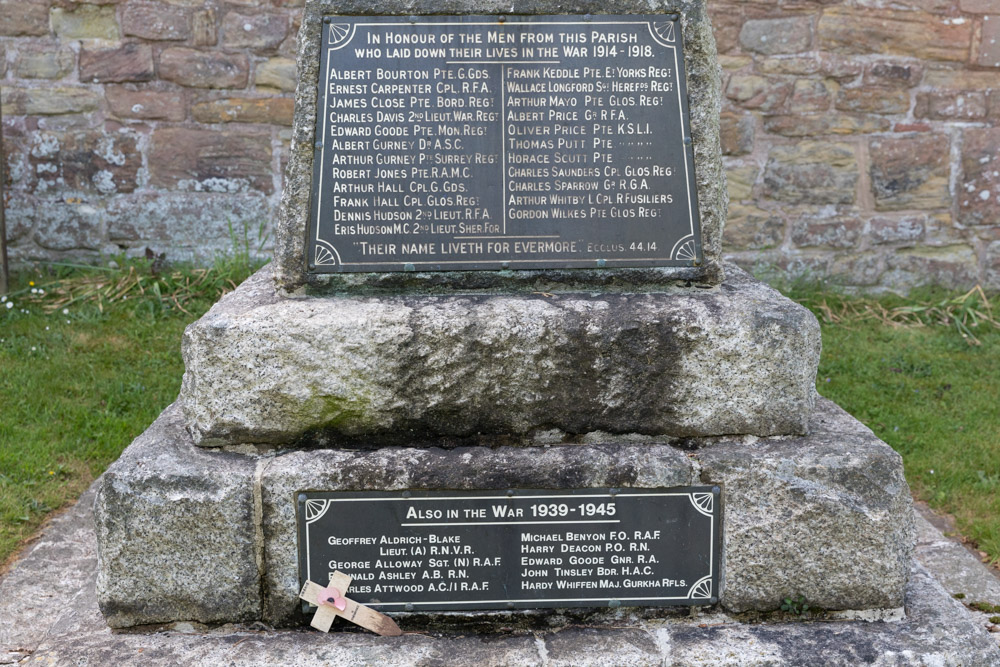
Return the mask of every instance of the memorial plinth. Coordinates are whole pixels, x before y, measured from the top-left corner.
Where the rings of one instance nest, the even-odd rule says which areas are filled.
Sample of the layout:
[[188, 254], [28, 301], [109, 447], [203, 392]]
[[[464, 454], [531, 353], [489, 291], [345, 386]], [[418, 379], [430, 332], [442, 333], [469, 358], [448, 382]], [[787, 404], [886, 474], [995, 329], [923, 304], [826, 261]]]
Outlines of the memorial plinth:
[[815, 395], [820, 327], [809, 312], [719, 258], [726, 204], [718, 137], [719, 70], [703, 2], [586, 4], [570, 17], [545, 2], [517, 8], [523, 15], [492, 14], [493, 5], [334, 3], [308, 0], [301, 30], [296, 116], [274, 261], [213, 307], [184, 336], [185, 373], [181, 395], [103, 476], [96, 507], [99, 547], [98, 601], [110, 625], [120, 627], [177, 621], [303, 623], [308, 614], [298, 594], [306, 580], [325, 586], [335, 570], [352, 578], [351, 600], [395, 617], [402, 630], [475, 628], [484, 633], [576, 609], [720, 605], [730, 612], [773, 611], [791, 594], [827, 610], [897, 610], [902, 607], [911, 558], [912, 518], [899, 456], [844, 412]]

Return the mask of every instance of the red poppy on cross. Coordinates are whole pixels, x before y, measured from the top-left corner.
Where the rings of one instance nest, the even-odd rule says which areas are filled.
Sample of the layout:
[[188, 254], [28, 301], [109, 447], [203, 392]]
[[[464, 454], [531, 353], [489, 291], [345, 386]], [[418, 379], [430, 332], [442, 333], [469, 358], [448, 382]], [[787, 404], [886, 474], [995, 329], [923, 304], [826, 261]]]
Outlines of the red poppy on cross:
[[403, 633], [391, 618], [345, 597], [353, 578], [337, 570], [330, 578], [329, 585], [325, 588], [311, 581], [306, 581], [298, 597], [318, 607], [309, 625], [324, 632], [329, 632], [333, 622], [338, 616], [383, 636], [399, 636]]

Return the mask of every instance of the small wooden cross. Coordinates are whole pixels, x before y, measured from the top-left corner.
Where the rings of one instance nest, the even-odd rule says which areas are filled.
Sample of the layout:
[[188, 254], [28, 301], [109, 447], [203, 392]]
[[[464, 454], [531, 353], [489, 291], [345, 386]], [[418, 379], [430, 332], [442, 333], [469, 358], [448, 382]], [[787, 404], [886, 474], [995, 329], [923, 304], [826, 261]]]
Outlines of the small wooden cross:
[[[322, 601], [320, 597], [325, 588], [311, 581], [306, 581], [298, 597], [318, 607], [310, 624], [314, 628], [328, 633], [335, 618], [340, 616], [381, 636], [401, 636], [402, 632], [392, 619], [370, 608], [343, 597], [337, 601], [344, 605], [343, 609], [334, 606], [334, 597]], [[328, 588], [335, 588], [344, 597], [352, 582], [352, 578], [338, 570], [330, 578]]]

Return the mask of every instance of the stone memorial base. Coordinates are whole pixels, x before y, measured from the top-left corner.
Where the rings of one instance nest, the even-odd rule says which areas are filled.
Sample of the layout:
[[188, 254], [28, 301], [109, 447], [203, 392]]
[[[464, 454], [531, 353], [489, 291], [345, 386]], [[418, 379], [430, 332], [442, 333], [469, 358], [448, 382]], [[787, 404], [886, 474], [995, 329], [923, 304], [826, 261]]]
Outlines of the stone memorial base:
[[[297, 596], [299, 588], [295, 523], [296, 493], [303, 490], [348, 490], [651, 487], [716, 484], [722, 487], [723, 513], [721, 608], [731, 612], [776, 610], [785, 596], [804, 595], [813, 608], [836, 610], [899, 610], [904, 604], [913, 541], [910, 499], [899, 456], [833, 403], [819, 398], [806, 436], [693, 438], [672, 442], [593, 434], [574, 444], [484, 447], [386, 447], [373, 450], [290, 450], [246, 446], [220, 450], [195, 447], [178, 405], [170, 406], [101, 478], [96, 505], [98, 552], [97, 598], [108, 623], [116, 628], [176, 621], [211, 623], [262, 621], [275, 627], [306, 623]], [[470, 612], [430, 615], [392, 613], [404, 632], [488, 621], [509, 625], [562, 613], [554, 610], [531, 612]]]

